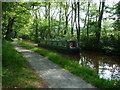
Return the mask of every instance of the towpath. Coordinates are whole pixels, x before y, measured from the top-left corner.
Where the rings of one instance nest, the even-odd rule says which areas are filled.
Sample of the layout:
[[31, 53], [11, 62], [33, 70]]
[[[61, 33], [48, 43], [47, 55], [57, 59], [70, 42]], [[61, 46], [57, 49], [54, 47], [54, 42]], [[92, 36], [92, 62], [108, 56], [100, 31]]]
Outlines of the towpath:
[[35, 69], [36, 73], [39, 74], [40, 78], [41, 76], [44, 82], [45, 80], [46, 85], [47, 83], [48, 88], [95, 88], [95, 87], [81, 79], [81, 78], [76, 76], [72, 74], [66, 70], [62, 68], [56, 64], [47, 59], [40, 55], [30, 50], [28, 50], [18, 45], [17, 42], [14, 42], [12, 43], [15, 49], [19, 52], [23, 54], [23, 55], [29, 63], [30, 63], [32, 68]]

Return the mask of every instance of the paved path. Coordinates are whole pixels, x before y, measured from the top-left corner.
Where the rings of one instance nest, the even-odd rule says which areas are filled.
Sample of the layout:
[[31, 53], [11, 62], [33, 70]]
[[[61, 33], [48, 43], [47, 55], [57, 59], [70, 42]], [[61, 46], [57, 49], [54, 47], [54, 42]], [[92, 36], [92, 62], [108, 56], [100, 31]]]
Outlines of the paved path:
[[86, 82], [80, 78], [72, 74], [66, 70], [62, 68], [56, 64], [52, 62], [40, 55], [36, 53], [26, 49], [20, 46], [15, 42], [11, 43], [15, 46], [14, 47], [17, 51], [22, 53], [26, 59], [36, 71], [36, 73], [38, 73], [46, 83], [49, 89], [50, 88], [96, 88], [90, 84]]

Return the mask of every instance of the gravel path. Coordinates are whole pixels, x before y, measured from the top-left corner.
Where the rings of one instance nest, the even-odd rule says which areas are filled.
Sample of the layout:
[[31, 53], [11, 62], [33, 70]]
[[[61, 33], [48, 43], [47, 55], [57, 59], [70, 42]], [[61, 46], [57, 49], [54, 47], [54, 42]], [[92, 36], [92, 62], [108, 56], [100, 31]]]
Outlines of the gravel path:
[[35, 68], [36, 73], [38, 73], [43, 80], [47, 84], [48, 88], [96, 88], [90, 84], [86, 82], [80, 78], [72, 74], [66, 70], [62, 68], [56, 64], [47, 59], [40, 55], [32, 51], [26, 49], [18, 45], [17, 42], [14, 42], [12, 43], [15, 49], [19, 52], [23, 54], [23, 55], [26, 59], [31, 65], [34, 70]]

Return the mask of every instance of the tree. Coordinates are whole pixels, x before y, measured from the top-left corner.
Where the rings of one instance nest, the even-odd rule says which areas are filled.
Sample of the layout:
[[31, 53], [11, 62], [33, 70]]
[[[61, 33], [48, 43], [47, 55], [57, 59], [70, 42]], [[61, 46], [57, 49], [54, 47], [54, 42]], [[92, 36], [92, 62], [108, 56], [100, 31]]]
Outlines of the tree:
[[98, 21], [98, 28], [96, 32], [97, 45], [98, 48], [99, 46], [101, 33], [101, 23], [103, 15], [105, 3], [105, 0], [103, 0], [102, 3], [102, 4], [99, 16]]
[[[26, 17], [26, 20], [27, 19], [30, 13], [27, 11], [30, 9], [27, 3], [23, 3], [13, 2], [3, 2], [2, 5], [3, 3], [2, 7], [3, 11], [3, 18], [2, 16], [3, 20], [3, 24], [2, 22], [3, 26], [3, 30], [5, 33], [5, 39], [10, 40], [11, 40], [12, 37], [17, 37], [16, 34], [17, 36], [17, 32], [14, 30], [18, 30], [18, 28], [13, 30], [13, 26], [14, 28], [16, 26], [16, 22], [23, 22], [25, 20], [24, 17]], [[27, 18], [26, 16], [27, 13]], [[24, 27], [24, 24], [23, 25]], [[13, 35], [14, 34], [16, 35]]]
[[88, 0], [88, 12], [87, 10], [88, 18], [87, 29], [87, 39], [89, 36], [89, 14], [90, 2]]
[[78, 8], [78, 24], [77, 35], [77, 39], [79, 43], [80, 40], [80, 8], [79, 1], [77, 2]]
[[114, 6], [116, 6], [115, 9], [115, 15], [117, 15], [117, 18], [114, 24], [115, 27], [114, 28], [119, 31], [120, 31], [120, 1]]
[[8, 20], [8, 24], [7, 28], [8, 26], [6, 34], [5, 39], [10, 40], [11, 40], [11, 34], [13, 30], [12, 29], [14, 23], [15, 17], [11, 18], [9, 18]]
[[49, 32], [49, 37], [51, 38], [52, 37], [51, 33], [51, 29], [50, 22], [51, 21], [50, 14], [50, 7], [51, 3], [49, 1], [48, 6], [48, 20]]
[[66, 34], [68, 29], [68, 5], [66, 1], [65, 13], [65, 27], [64, 34]]
[[61, 26], [61, 10], [62, 12], [61, 8], [62, 2], [60, 2], [59, 5], [60, 5], [59, 8], [59, 18], [58, 31], [58, 35], [59, 37]]
[[73, 31], [74, 26], [73, 17], [73, 11], [74, 13], [73, 9], [74, 11], [73, 3], [70, 4], [72, 4], [72, 8], [71, 21], [71, 36], [73, 37], [74, 32]]

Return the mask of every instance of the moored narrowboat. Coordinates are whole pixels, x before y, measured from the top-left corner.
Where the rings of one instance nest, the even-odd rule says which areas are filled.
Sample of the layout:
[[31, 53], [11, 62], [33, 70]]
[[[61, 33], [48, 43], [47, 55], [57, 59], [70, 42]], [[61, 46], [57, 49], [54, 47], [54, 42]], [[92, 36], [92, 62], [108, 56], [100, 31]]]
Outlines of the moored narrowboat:
[[76, 41], [68, 40], [41, 40], [40, 42], [39, 40], [38, 46], [41, 47], [51, 49], [53, 49], [59, 52], [69, 54], [73, 54], [80, 53], [80, 49], [77, 44]]

